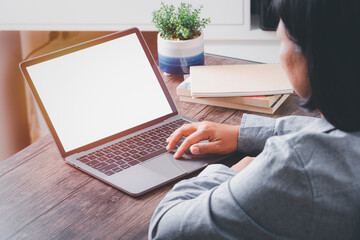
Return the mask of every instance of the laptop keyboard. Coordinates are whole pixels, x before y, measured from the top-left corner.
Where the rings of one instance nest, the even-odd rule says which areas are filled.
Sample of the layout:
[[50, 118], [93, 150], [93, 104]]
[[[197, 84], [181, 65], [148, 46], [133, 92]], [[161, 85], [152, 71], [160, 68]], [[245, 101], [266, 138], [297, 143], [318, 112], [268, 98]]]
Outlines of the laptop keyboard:
[[[140, 134], [116, 143], [76, 159], [83, 163], [109, 176], [116, 173], [147, 160], [155, 156], [167, 151], [165, 148], [167, 144], [166, 140], [171, 134], [174, 131], [188, 121], [179, 118], [178, 120], [174, 121]], [[176, 144], [179, 146], [182, 142], [182, 140]]]

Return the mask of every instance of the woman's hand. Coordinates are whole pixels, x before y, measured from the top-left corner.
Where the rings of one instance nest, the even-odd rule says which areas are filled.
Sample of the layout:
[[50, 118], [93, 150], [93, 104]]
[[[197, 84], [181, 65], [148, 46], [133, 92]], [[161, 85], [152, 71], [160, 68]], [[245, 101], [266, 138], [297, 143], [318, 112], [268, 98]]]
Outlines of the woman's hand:
[[[175, 148], [177, 142], [184, 136], [186, 137], [182, 144], [179, 147], [174, 155], [175, 159], [181, 157], [186, 150], [190, 148], [191, 154], [203, 154], [207, 153], [224, 154], [230, 153], [236, 151], [237, 147], [238, 137], [240, 126], [236, 126], [216, 123], [204, 121], [205, 122], [196, 122], [185, 124], [172, 133], [166, 141], [168, 144], [166, 148], [167, 150], [171, 150]], [[198, 143], [202, 140], [210, 140], [206, 143]]]
[[246, 167], [253, 161], [254, 157], [250, 157], [248, 156], [244, 158], [237, 163], [232, 166], [231, 169], [235, 170], [236, 172], [240, 172], [242, 170]]

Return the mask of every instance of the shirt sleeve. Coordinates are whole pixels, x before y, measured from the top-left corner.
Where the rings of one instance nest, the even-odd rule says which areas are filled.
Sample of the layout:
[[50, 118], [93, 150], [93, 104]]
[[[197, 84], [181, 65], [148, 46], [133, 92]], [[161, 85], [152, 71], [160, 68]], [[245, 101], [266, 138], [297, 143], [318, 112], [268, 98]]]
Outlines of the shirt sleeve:
[[230, 169], [224, 166], [210, 166], [196, 178], [183, 181], [175, 185], [174, 189], [170, 191], [157, 208], [150, 223], [149, 239], [289, 239], [295, 237], [299, 239], [308, 239], [311, 225], [312, 191], [305, 171], [295, 151], [290, 145], [276, 137], [269, 140], [263, 152], [247, 167], [241, 172], [236, 174]]
[[251, 156], [255, 156], [260, 153], [263, 149], [265, 145], [267, 139], [273, 136], [279, 136], [299, 131], [312, 124], [322, 120], [319, 118], [300, 116], [291, 116], [279, 118], [277, 119], [273, 118], [254, 115], [247, 114], [243, 114], [242, 120], [238, 137], [238, 151]]
[[[202, 223], [194, 225], [191, 223], [199, 221], [203, 221], [210, 225], [211, 223], [207, 217], [200, 213], [201, 209], [197, 207], [203, 203], [212, 191], [222, 183], [225, 182], [235, 176], [237, 172], [221, 164], [212, 164], [205, 168], [198, 176], [188, 180], [184, 180], [175, 185], [171, 191], [164, 197], [155, 211], [152, 217], [149, 228], [149, 239], [175, 239], [177, 238], [186, 239], [186, 236], [191, 239], [194, 231], [198, 228], [201, 228]], [[171, 232], [177, 232], [176, 236]]]

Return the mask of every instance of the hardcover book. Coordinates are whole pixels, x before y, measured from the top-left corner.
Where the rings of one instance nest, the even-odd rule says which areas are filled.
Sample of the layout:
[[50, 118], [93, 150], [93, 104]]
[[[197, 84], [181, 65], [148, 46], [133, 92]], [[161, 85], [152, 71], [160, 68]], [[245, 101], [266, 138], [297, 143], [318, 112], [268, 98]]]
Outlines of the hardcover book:
[[286, 95], [281, 95], [281, 96], [271, 107], [267, 108], [258, 107], [254, 106], [235, 103], [224, 101], [220, 101], [216, 99], [210, 100], [212, 99], [206, 98], [207, 99], [199, 98], [195, 98], [184, 96], [180, 96], [180, 100], [182, 101], [209, 105], [228, 108], [243, 110], [257, 112], [262, 113], [273, 114], [282, 104], [289, 96], [289, 94], [284, 94]]
[[[204, 98], [200, 98], [204, 100], [207, 99], [211, 101], [215, 101], [230, 102], [234, 103], [239, 104], [254, 106], [258, 107], [267, 108], [271, 107], [281, 96], [281, 95], [277, 94], [279, 95], [258, 96], [254, 96], [232, 97], [220, 97]], [[189, 77], [183, 81], [177, 88], [176, 91], [177, 95], [182, 96], [191, 97], [191, 77]], [[197, 99], [197, 96], [192, 98]]]
[[292, 93], [293, 91], [292, 87], [285, 73], [279, 64], [250, 64], [246, 65], [228, 65], [206, 66], [194, 66], [190, 68], [191, 84], [191, 95], [194, 97], [224, 97], [247, 96], [257, 96], [266, 95], [285, 94]]

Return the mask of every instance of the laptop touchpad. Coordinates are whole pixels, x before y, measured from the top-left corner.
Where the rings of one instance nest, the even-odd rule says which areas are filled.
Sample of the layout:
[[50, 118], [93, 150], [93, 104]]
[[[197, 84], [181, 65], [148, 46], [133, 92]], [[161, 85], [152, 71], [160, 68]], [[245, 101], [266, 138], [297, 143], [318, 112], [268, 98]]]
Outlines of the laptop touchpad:
[[187, 172], [183, 168], [179, 166], [170, 154], [165, 153], [163, 154], [158, 156], [142, 164], [141, 163], [141, 167], [144, 167], [159, 174], [168, 178], [172, 178], [176, 176], [178, 176]]

